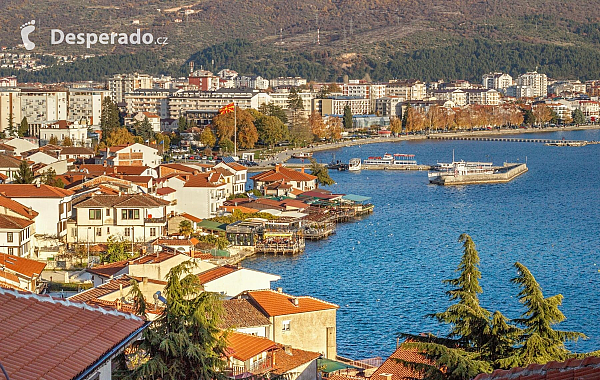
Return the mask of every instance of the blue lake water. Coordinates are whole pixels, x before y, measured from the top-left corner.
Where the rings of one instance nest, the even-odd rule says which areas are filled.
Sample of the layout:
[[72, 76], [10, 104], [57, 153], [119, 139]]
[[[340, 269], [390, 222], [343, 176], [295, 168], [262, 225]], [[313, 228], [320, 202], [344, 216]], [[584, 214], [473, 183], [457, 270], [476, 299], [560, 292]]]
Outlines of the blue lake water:
[[[292, 257], [256, 255], [244, 261], [245, 266], [283, 276], [275, 285], [294, 295], [311, 295], [338, 304], [337, 325], [338, 354], [358, 359], [376, 356], [386, 357], [394, 350], [397, 332], [425, 332], [444, 333], [445, 329], [423, 315], [443, 310], [448, 304], [442, 279], [453, 278], [463, 248], [457, 240], [461, 233], [469, 233], [474, 240], [481, 257], [482, 287], [481, 303], [489, 309], [502, 311], [508, 317], [517, 317], [524, 311], [517, 298], [518, 288], [509, 282], [517, 274], [512, 265], [518, 260], [530, 269], [542, 287], [545, 295], [564, 294], [564, 301], [561, 309], [568, 319], [558, 327], [584, 332], [590, 338], [570, 345], [571, 350], [582, 352], [600, 349], [600, 325], [597, 313], [600, 308], [600, 144], [581, 147], [551, 147], [536, 143], [454, 141], [421, 141], [356, 146], [314, 154], [320, 162], [330, 162], [334, 152], [337, 159], [347, 162], [350, 158], [397, 153], [415, 154], [419, 163], [451, 162], [453, 149], [457, 160], [504, 162], [528, 162], [529, 172], [507, 184], [442, 187], [428, 184], [426, 172], [391, 171], [329, 172], [337, 184], [328, 188], [333, 191], [371, 196], [376, 208], [374, 214], [358, 221], [338, 225], [337, 233], [325, 241], [307, 242], [306, 253]], [[522, 135], [528, 139], [533, 137], [600, 140], [600, 130]]]

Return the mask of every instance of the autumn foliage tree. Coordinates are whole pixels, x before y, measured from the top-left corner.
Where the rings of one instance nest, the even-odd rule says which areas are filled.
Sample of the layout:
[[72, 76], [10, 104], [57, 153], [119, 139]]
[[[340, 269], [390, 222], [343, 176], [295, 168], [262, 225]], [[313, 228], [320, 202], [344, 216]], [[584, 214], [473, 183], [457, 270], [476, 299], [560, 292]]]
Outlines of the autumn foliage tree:
[[243, 148], [252, 148], [258, 140], [258, 133], [254, 124], [254, 118], [251, 113], [236, 106], [236, 112], [231, 112], [215, 116], [212, 120], [212, 125], [215, 130], [216, 134], [220, 141], [224, 139], [232, 141], [234, 140], [234, 134], [237, 124], [237, 133], [238, 145]]

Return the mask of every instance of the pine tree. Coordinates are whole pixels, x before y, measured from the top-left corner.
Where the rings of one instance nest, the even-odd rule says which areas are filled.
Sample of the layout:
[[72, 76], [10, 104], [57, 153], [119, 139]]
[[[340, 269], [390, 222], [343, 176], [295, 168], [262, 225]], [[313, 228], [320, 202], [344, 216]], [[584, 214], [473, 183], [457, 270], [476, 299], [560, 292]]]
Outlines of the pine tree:
[[329, 175], [327, 166], [318, 163], [314, 158], [310, 158], [311, 166], [310, 171], [311, 169], [311, 174], [317, 177], [317, 183], [328, 186], [334, 184], [335, 182]]
[[565, 320], [564, 314], [558, 308], [562, 304], [563, 296], [559, 294], [551, 297], [544, 297], [541, 287], [526, 266], [518, 262], [514, 264], [519, 274], [511, 281], [520, 286], [519, 300], [527, 309], [516, 322], [524, 326], [521, 345], [513, 356], [506, 359], [504, 363], [514, 366], [525, 366], [533, 363], [544, 364], [550, 361], [564, 361], [572, 354], [565, 346], [565, 342], [577, 340], [586, 336], [579, 332], [554, 330], [553, 326]]
[[56, 178], [56, 173], [54, 169], [50, 168], [43, 173], [41, 177], [41, 183], [51, 186], [55, 187], [64, 188], [64, 183], [61, 178]]
[[344, 107], [343, 124], [344, 129], [351, 129], [353, 126], [353, 121], [352, 119], [353, 117], [350, 106], [348, 104]]
[[61, 145], [65, 147], [68, 147], [73, 146], [73, 143], [70, 137], [69, 136], [65, 136], [65, 138], [63, 140]]
[[29, 127], [28, 122], [26, 117], [23, 117], [18, 130], [19, 137], [29, 136]]
[[[197, 275], [191, 273], [193, 264], [190, 260], [172, 268], [166, 278], [167, 284], [164, 290], [166, 304], [162, 313], [144, 333], [143, 338], [137, 345], [137, 354], [145, 356], [141, 363], [126, 375], [127, 379], [148, 379], [181, 380], [187, 379], [224, 380], [225, 376], [223, 372], [227, 362], [222, 358], [226, 355], [226, 334], [219, 330], [219, 326], [223, 311], [219, 295], [203, 291]], [[137, 310], [145, 310], [143, 296], [138, 292], [136, 305]]]
[[178, 119], [178, 130], [181, 134], [181, 132], [185, 132], [188, 128], [188, 125], [187, 120], [184, 116], [180, 116]]
[[56, 136], [52, 135], [49, 140], [48, 143], [50, 145], [58, 145], [59, 141], [58, 143], [58, 138]]
[[109, 135], [115, 130], [121, 127], [120, 118], [118, 108], [116, 104], [109, 97], [105, 97], [102, 102], [101, 111], [101, 118], [100, 123], [102, 134], [102, 141], [105, 142]]
[[579, 109], [575, 109], [572, 113], [573, 124], [574, 123], [578, 125], [585, 124], [586, 122], [586, 118], [582, 111]]
[[16, 175], [14, 180], [13, 183], [18, 184], [29, 184], [33, 183], [34, 179], [34, 174], [33, 172], [25, 160], [22, 160], [19, 166], [19, 170]]

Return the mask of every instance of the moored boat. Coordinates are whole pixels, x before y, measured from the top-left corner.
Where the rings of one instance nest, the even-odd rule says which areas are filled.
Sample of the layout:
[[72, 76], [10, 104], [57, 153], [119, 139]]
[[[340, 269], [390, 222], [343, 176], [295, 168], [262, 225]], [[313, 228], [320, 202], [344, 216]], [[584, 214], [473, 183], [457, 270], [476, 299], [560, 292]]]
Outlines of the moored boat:
[[352, 158], [349, 162], [348, 166], [348, 170], [351, 171], [360, 171], [362, 167], [362, 163], [360, 158]]
[[291, 156], [292, 158], [301, 159], [307, 159], [312, 157], [312, 153], [308, 152], [302, 152], [300, 153], [296, 153]]
[[417, 161], [414, 159], [415, 155], [409, 154], [389, 154], [387, 153], [383, 156], [372, 156], [362, 162], [363, 165], [398, 165], [402, 166], [413, 165], [417, 165]]

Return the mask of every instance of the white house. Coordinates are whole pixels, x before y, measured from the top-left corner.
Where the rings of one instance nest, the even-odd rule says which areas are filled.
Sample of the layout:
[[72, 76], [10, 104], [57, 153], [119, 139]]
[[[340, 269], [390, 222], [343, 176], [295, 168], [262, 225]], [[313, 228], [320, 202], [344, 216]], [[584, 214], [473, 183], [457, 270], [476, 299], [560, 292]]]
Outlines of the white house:
[[48, 144], [52, 138], [56, 138], [59, 143], [63, 141], [68, 137], [74, 145], [88, 146], [92, 142], [87, 138], [88, 130], [88, 125], [81, 121], [77, 120], [77, 121], [58, 120], [53, 122], [43, 123], [39, 132], [40, 143], [43, 145]]
[[235, 162], [227, 163], [221, 162], [214, 166], [217, 168], [223, 168], [233, 173], [234, 176], [230, 185], [232, 194], [237, 194], [244, 193], [246, 185], [248, 168], [242, 165]]
[[12, 182], [15, 178], [18, 172], [21, 161], [15, 158], [2, 154], [0, 154], [0, 176], [4, 181], [8, 183]]
[[59, 188], [43, 184], [0, 184], [0, 193], [11, 199], [31, 208], [39, 213], [36, 226], [36, 234], [54, 236], [60, 239], [67, 234], [67, 220], [71, 217], [72, 205], [73, 191]]
[[146, 194], [104, 195], [93, 194], [86, 198], [75, 202], [74, 206], [76, 217], [76, 226], [69, 231], [68, 242], [77, 243], [91, 242], [96, 243], [107, 243], [109, 236], [121, 237], [130, 241], [147, 242], [154, 240], [166, 232], [166, 208], [168, 202]]
[[158, 153], [157, 149], [138, 143], [130, 144], [110, 147], [105, 150], [101, 151], [101, 157], [96, 159], [96, 164], [105, 164], [108, 166], [147, 166], [154, 168], [160, 165], [162, 158]]
[[224, 265], [198, 274], [198, 277], [205, 291], [218, 293], [232, 297], [246, 291], [264, 289], [271, 289], [271, 282], [279, 280], [281, 277], [279, 276], [238, 266]]
[[227, 185], [223, 180], [222, 174], [210, 172], [208, 173], [200, 173], [191, 177], [181, 189], [177, 190], [177, 204], [174, 210], [181, 213], [186, 212], [200, 218], [208, 218], [216, 216], [219, 209], [223, 204], [226, 199], [226, 189]]
[[32, 142], [26, 139], [20, 138], [12, 138], [12, 139], [5, 141], [4, 140], [4, 144], [11, 146], [15, 148], [14, 153], [16, 156], [20, 156], [23, 152], [39, 148], [39, 145]]
[[39, 151], [35, 153], [28, 156], [27, 155], [27, 160], [32, 162], [35, 163], [42, 163], [48, 165], [56, 162], [59, 161], [57, 158], [47, 153], [42, 151]]
[[27, 258], [33, 252], [32, 236], [36, 233], [35, 224], [35, 219], [38, 213], [30, 208], [5, 196], [0, 195], [0, 252]]
[[137, 123], [135, 122], [141, 123], [147, 118], [153, 131], [153, 132], [157, 133], [161, 132], [161, 123], [159, 115], [149, 112], [139, 112], [133, 116], [131, 122], [133, 124]]

